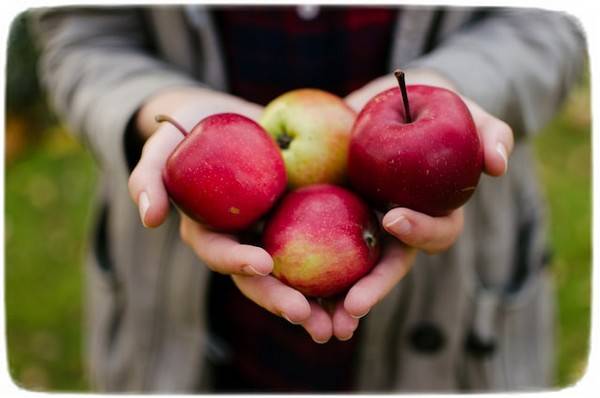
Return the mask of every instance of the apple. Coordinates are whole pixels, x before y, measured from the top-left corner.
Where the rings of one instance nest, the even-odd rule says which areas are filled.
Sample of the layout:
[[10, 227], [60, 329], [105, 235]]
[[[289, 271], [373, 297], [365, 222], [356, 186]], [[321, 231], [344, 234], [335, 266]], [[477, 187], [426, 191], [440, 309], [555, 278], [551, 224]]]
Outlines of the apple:
[[267, 221], [263, 235], [264, 248], [272, 257], [274, 262], [273, 275], [286, 284], [296, 289], [307, 296], [324, 298], [333, 296], [343, 292], [371, 270], [378, 260], [380, 254], [379, 225], [374, 214], [358, 196], [346, 189], [328, 184], [321, 184], [298, 189], [286, 195]]
[[222, 232], [236, 232], [246, 229], [254, 223], [270, 209], [286, 188], [286, 179], [284, 163], [278, 148], [262, 127], [249, 118], [233, 113], [222, 113], [209, 116], [201, 120], [189, 133], [174, 120], [166, 116], [160, 115], [155, 119], [159, 122], [166, 121], [178, 128], [185, 137], [174, 150], [167, 160], [163, 173], [163, 182], [172, 201], [189, 217]]
[[433, 216], [445, 215], [464, 204], [474, 192], [483, 169], [483, 149], [472, 117], [466, 105], [458, 95], [444, 88], [421, 85], [405, 85], [403, 72], [395, 71], [401, 87], [386, 90], [372, 98], [360, 112], [353, 128], [349, 152], [348, 171], [350, 182], [353, 188], [384, 211], [394, 207], [406, 207]]
[[340, 184], [346, 179], [347, 156], [351, 130], [357, 114], [340, 98], [330, 93], [315, 89], [297, 89], [279, 96], [268, 104], [259, 122], [275, 140], [281, 149], [286, 168], [289, 187], [293, 188], [322, 183]]

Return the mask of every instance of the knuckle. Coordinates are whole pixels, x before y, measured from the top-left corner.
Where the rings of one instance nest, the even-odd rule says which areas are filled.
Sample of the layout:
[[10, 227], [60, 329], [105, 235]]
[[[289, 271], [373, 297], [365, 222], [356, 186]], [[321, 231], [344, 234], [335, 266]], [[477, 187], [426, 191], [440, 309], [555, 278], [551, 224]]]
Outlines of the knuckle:
[[[202, 244], [213, 253], [217, 252], [221, 252], [221, 248], [219, 244], [221, 236], [220, 236], [216, 234], [201, 234], [202, 238]], [[228, 252], [228, 254], [233, 254], [236, 249], [237, 248], [231, 248]]]
[[447, 250], [454, 245], [458, 237], [458, 234], [450, 234], [441, 238], [441, 240], [423, 249], [427, 254], [432, 255], [439, 254]]
[[497, 130], [499, 135], [507, 140], [507, 144], [509, 145], [509, 151], [512, 147], [514, 138], [513, 130], [511, 126], [503, 120], [497, 119]]
[[412, 246], [421, 249], [427, 249], [436, 238], [433, 232], [428, 229], [420, 229], [415, 232], [410, 242], [405, 242]]
[[137, 166], [132, 172], [129, 177], [128, 182], [128, 189], [132, 197], [134, 196], [137, 190], [138, 183], [139, 177], [139, 172]]
[[501, 122], [503, 123], [503, 127], [505, 131], [505, 132], [510, 139], [512, 139], [513, 135], [513, 130], [510, 125], [509, 125], [505, 122]]
[[505, 124], [505, 129], [504, 127], [505, 133], [512, 147], [512, 144], [514, 139], [514, 135], [513, 130], [508, 124]]
[[142, 146], [141, 157], [143, 158], [154, 145], [154, 142], [157, 141], [157, 134], [152, 134], [146, 141], [144, 145]]
[[498, 119], [499, 125], [501, 129], [504, 133], [512, 135], [512, 129], [510, 125], [506, 122], [502, 120]]

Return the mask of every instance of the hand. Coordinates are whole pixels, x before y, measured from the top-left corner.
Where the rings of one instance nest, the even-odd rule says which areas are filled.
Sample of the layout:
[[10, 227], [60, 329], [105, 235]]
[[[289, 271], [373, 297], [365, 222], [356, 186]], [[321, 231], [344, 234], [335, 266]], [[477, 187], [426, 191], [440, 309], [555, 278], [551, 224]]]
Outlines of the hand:
[[176, 146], [183, 138], [182, 134], [174, 127], [167, 123], [157, 123], [154, 118], [159, 114], [171, 116], [189, 131], [203, 118], [212, 114], [226, 112], [235, 112], [253, 119], [258, 118], [263, 110], [260, 106], [230, 95], [202, 88], [193, 88], [185, 87], [159, 93], [144, 104], [138, 112], [135, 121], [138, 132], [146, 141], [142, 151], [142, 156], [129, 178], [129, 190], [131, 198], [138, 206], [142, 223], [147, 227], [156, 227], [162, 224], [168, 215], [169, 207], [168, 196], [162, 181], [162, 172], [168, 158]]
[[332, 317], [333, 327], [333, 333], [339, 340], [346, 340], [351, 338], [359, 323], [360, 318], [368, 314], [373, 307], [389, 294], [389, 293], [408, 272], [412, 267], [416, 253], [415, 249], [407, 246], [394, 238], [382, 241], [383, 249], [382, 256], [379, 262], [369, 273], [354, 284], [350, 289], [343, 300], [336, 307]]
[[236, 236], [217, 233], [206, 228], [182, 214], [180, 228], [181, 237], [194, 251], [212, 271], [230, 275], [238, 288], [245, 296], [258, 305], [276, 315], [284, 318], [293, 324], [300, 325], [306, 330], [315, 342], [324, 343], [334, 336], [341, 340], [351, 339], [360, 319], [391, 290], [410, 268], [416, 250], [407, 247], [393, 238], [385, 245], [381, 260], [371, 272], [356, 283], [344, 298], [334, 302], [309, 299], [296, 290], [284, 284], [269, 274], [272, 270], [273, 260], [265, 250], [255, 246], [240, 244]]
[[[364, 316], [395, 287], [411, 268], [416, 252], [414, 248], [408, 247], [396, 239], [390, 239], [384, 246], [381, 260], [369, 273], [354, 284], [343, 298], [332, 300], [309, 299], [296, 290], [284, 284], [272, 276], [253, 276], [239, 272], [234, 272], [231, 277], [236, 285], [247, 298], [276, 315], [281, 316], [293, 324], [302, 326], [315, 342], [322, 344], [334, 337], [343, 341], [350, 339], [358, 326], [360, 318]], [[221, 263], [236, 264], [227, 271], [239, 269], [242, 260], [227, 260], [222, 256]], [[223, 242], [221, 249], [225, 249], [225, 245], [230, 245], [230, 250], [219, 250], [219, 252], [231, 252], [236, 241]], [[198, 244], [196, 251], [199, 256], [204, 256], [208, 250], [204, 244], [204, 253], [200, 252], [202, 245]], [[199, 241], [197, 237], [189, 241]], [[260, 256], [257, 251], [255, 259]], [[200, 235], [206, 233], [200, 230]], [[232, 258], [231, 254], [227, 257]]]
[[[441, 252], [449, 248], [455, 241], [462, 231], [463, 223], [463, 211], [461, 207], [445, 217], [432, 217], [404, 208], [396, 208], [389, 211], [384, 217], [382, 221], [384, 228], [390, 233], [406, 244], [431, 253]], [[508, 158], [514, 145], [512, 130], [506, 123], [489, 114], [468, 98], [461, 96], [471, 113], [484, 148], [484, 172], [492, 176], [500, 176], [506, 173], [508, 165]], [[394, 76], [392, 74], [377, 79], [347, 96], [346, 101], [358, 112], [372, 97], [388, 88], [397, 86], [397, 82]], [[440, 74], [431, 70], [415, 69], [405, 71], [407, 84], [424, 84], [443, 87], [455, 92], [459, 95], [453, 83]]]
[[[406, 84], [423, 84], [441, 87], [453, 91], [461, 97], [469, 109], [473, 118], [484, 147], [484, 171], [491, 176], [500, 176], [506, 173], [508, 165], [508, 158], [513, 148], [514, 143], [512, 130], [508, 124], [488, 113], [471, 100], [461, 95], [452, 82], [440, 74], [432, 70], [416, 69], [405, 70]], [[366, 103], [377, 94], [398, 84], [396, 79], [390, 72], [389, 76], [384, 76], [376, 79], [359, 89], [349, 94], [344, 100], [358, 113]]]
[[[417, 249], [430, 253], [437, 253], [448, 249], [461, 234], [464, 222], [462, 207], [443, 217], [433, 217], [405, 208], [395, 208], [386, 213], [382, 220], [383, 228], [398, 239], [385, 243], [384, 252], [381, 260], [368, 275], [357, 282], [348, 292], [344, 300], [336, 305], [331, 319], [333, 335], [342, 340], [350, 338], [358, 325], [358, 319], [368, 313], [374, 305], [386, 296], [411, 268]], [[462, 97], [471, 113], [484, 147], [484, 171], [491, 176], [500, 176], [506, 173], [508, 165], [508, 157], [513, 147], [513, 134], [511, 128], [505, 123], [486, 112], [471, 100]], [[392, 75], [377, 79], [346, 97], [346, 102], [358, 112], [375, 95], [398, 84]], [[424, 70], [406, 70], [407, 84], [426, 84], [443, 87], [456, 92], [454, 85], [442, 76], [432, 71]]]
[[366, 315], [370, 310], [374, 306], [388, 294], [410, 269], [416, 252], [413, 248], [409, 248], [393, 238], [384, 247], [381, 260], [368, 274], [355, 283], [344, 297], [334, 300], [307, 299], [299, 292], [283, 284], [272, 276], [260, 277], [233, 275], [233, 280], [241, 291], [252, 300], [273, 313], [284, 316], [291, 323], [301, 325], [317, 343], [325, 343], [333, 337], [343, 341], [350, 339], [358, 326], [360, 318]]
[[[256, 120], [262, 111], [261, 107], [231, 96], [199, 88], [184, 88], [162, 93], [151, 99], [139, 110], [135, 123], [138, 131], [146, 139], [141, 158], [129, 178], [129, 189], [132, 199], [138, 206], [142, 223], [147, 227], [156, 227], [162, 224], [168, 215], [169, 207], [168, 196], [162, 181], [162, 171], [167, 159], [175, 147], [184, 137], [172, 126], [165, 123], [158, 125], [154, 120], [154, 116], [159, 113], [171, 116], [185, 128], [189, 130], [201, 119], [211, 114], [222, 112], [236, 112]], [[234, 281], [243, 294], [263, 308], [296, 324], [302, 324], [316, 340], [322, 339], [322, 325], [328, 322], [320, 322], [326, 315], [324, 311], [314, 303], [310, 303], [301, 293], [287, 286], [268, 274], [273, 270], [273, 260], [263, 248], [239, 243], [237, 236], [214, 232], [181, 213], [180, 232], [182, 240], [188, 244], [199, 258], [213, 271], [231, 275]]]

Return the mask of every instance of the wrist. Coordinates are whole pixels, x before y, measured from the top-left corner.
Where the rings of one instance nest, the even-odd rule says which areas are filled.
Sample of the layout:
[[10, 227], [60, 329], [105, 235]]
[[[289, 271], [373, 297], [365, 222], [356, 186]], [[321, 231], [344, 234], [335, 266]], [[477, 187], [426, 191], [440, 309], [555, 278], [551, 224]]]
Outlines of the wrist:
[[[346, 97], [346, 102], [354, 109], [358, 112], [372, 98], [378, 94], [390, 88], [397, 87], [398, 83], [394, 75], [390, 73], [373, 80], [358, 90], [352, 93]], [[455, 84], [441, 73], [431, 69], [422, 69], [417, 68], [413, 69], [408, 69], [404, 70], [407, 85], [420, 84], [442, 87], [457, 93], [458, 91]]]
[[191, 130], [198, 121], [211, 114], [227, 112], [238, 113], [254, 119], [260, 115], [260, 107], [235, 96], [201, 87], [178, 87], [167, 91], [163, 91], [148, 99], [136, 114], [134, 123], [137, 130], [144, 140], [150, 137], [159, 126], [155, 119], [156, 115], [161, 114], [170, 116], [178, 121], [184, 128]]
[[433, 69], [416, 68], [414, 69], [406, 69], [405, 71], [407, 84], [423, 84], [427, 85], [440, 87], [445, 88], [458, 94], [458, 89], [454, 82], [452, 81], [441, 72]]

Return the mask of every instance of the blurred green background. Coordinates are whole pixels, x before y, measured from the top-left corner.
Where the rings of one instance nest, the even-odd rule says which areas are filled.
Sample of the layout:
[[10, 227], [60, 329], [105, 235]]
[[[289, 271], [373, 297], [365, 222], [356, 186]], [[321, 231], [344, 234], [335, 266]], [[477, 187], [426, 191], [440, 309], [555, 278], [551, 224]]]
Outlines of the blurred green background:
[[[84, 374], [81, 327], [83, 320], [82, 296], [83, 264], [91, 218], [91, 204], [97, 173], [91, 154], [71, 138], [50, 112], [35, 76], [36, 55], [23, 15], [15, 20], [9, 40], [6, 93], [5, 160], [6, 173], [5, 196], [5, 236], [6, 326], [10, 371], [14, 380], [23, 387], [36, 390], [82, 391], [88, 389]], [[541, 179], [549, 205], [551, 241], [554, 253], [552, 268], [555, 275], [558, 298], [556, 343], [559, 350], [554, 385], [565, 386], [573, 383], [585, 373], [590, 327], [591, 214], [591, 144], [589, 76], [575, 88], [559, 113], [534, 141], [537, 158], [537, 171]]]

